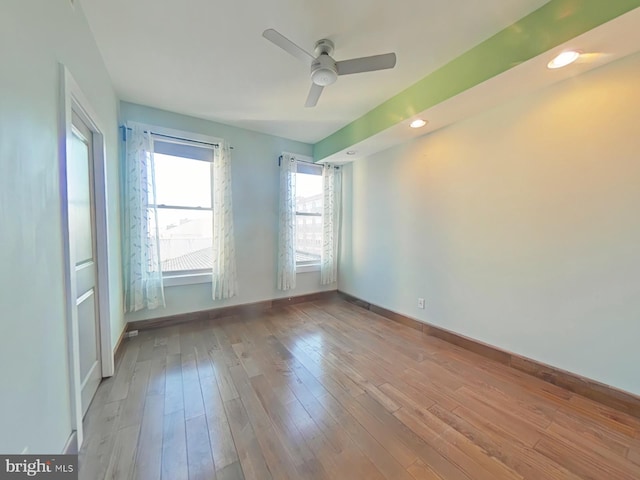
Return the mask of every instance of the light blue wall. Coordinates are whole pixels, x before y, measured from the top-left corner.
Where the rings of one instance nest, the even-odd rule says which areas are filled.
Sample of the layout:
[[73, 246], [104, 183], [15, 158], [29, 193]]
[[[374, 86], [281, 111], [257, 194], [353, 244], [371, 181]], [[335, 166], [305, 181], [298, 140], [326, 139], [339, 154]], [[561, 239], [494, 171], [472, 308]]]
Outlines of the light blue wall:
[[54, 453], [62, 450], [71, 432], [64, 291], [58, 165], [59, 129], [59, 62], [65, 64], [85, 94], [105, 131], [108, 166], [109, 238], [111, 246], [110, 276], [113, 336], [115, 342], [123, 327], [119, 233], [119, 196], [117, 142], [117, 101], [106, 70], [78, 2], [74, 10], [68, 0], [3, 0], [0, 4], [0, 205], [0, 360], [0, 453], [20, 453], [27, 446], [32, 453]]
[[[339, 289], [368, 302], [640, 395], [640, 177], [640, 55], [636, 55], [504, 105], [417, 140], [358, 161], [344, 169], [344, 234], [340, 265]], [[417, 298], [426, 298], [426, 309], [417, 308]]]
[[276, 290], [276, 270], [278, 227], [278, 195], [279, 189], [278, 156], [284, 151], [311, 156], [311, 146], [306, 144], [230, 126], [143, 106], [122, 102], [120, 108], [121, 122], [132, 121], [223, 138], [232, 145], [232, 184], [237, 263], [239, 282], [239, 295], [229, 300], [214, 302], [211, 297], [211, 284], [165, 287], [166, 308], [139, 311], [125, 316], [128, 321], [155, 318], [175, 314], [248, 303], [321, 291], [335, 289], [337, 285], [321, 287], [319, 272], [300, 273], [297, 277], [297, 289], [287, 292]]

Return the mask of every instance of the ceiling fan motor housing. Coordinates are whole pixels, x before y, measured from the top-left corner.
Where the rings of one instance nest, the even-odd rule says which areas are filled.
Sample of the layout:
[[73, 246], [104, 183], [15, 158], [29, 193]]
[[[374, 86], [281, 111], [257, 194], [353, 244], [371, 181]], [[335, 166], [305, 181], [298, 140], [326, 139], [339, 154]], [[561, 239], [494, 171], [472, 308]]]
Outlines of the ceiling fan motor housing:
[[313, 83], [320, 86], [327, 86], [333, 84], [337, 79], [338, 75], [336, 63], [327, 53], [322, 53], [311, 63], [311, 78]]
[[393, 68], [396, 63], [396, 53], [391, 53], [351, 59], [337, 62], [331, 56], [334, 50], [334, 43], [328, 39], [322, 39], [316, 42], [314, 51], [315, 57], [311, 54], [297, 45], [274, 29], [267, 29], [262, 33], [265, 38], [306, 64], [310, 61], [310, 74], [312, 85], [304, 107], [314, 107], [317, 103], [323, 88], [336, 82], [338, 76]]

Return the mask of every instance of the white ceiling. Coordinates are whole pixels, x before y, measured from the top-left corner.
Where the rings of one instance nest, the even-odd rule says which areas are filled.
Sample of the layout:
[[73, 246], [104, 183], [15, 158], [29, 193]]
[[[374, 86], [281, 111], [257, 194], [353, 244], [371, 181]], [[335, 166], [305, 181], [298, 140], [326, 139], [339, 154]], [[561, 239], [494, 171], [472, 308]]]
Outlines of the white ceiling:
[[[549, 0], [406, 0], [395, 2], [384, 0], [181, 0], [80, 0], [120, 99], [309, 143], [315, 143], [357, 118], [472, 47], [545, 4]], [[261, 33], [268, 28], [274, 28], [307, 51], [312, 51], [316, 40], [329, 37], [336, 45], [333, 57], [338, 60], [390, 52], [398, 54], [395, 69], [340, 77], [335, 84], [325, 88], [317, 107], [308, 109], [304, 105], [310, 82], [307, 67], [263, 38]]]

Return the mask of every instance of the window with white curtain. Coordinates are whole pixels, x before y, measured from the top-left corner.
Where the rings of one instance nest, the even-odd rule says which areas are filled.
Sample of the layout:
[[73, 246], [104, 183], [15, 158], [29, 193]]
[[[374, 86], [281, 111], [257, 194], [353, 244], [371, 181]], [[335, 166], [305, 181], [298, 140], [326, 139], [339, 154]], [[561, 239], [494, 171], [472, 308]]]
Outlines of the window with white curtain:
[[221, 139], [164, 128], [143, 125], [131, 122], [125, 129], [125, 160], [123, 180], [123, 261], [126, 308], [131, 311], [164, 305], [163, 287], [167, 286], [211, 282], [213, 300], [219, 300], [236, 296], [238, 291], [232, 206], [231, 147]]
[[286, 291], [296, 289], [296, 273], [320, 269], [320, 284], [325, 285], [335, 283], [337, 279], [338, 244], [340, 232], [341, 192], [341, 177], [339, 168], [331, 165], [318, 165], [302, 159], [297, 155], [283, 152], [279, 162], [280, 190], [279, 201], [279, 228], [277, 274], [277, 288]]

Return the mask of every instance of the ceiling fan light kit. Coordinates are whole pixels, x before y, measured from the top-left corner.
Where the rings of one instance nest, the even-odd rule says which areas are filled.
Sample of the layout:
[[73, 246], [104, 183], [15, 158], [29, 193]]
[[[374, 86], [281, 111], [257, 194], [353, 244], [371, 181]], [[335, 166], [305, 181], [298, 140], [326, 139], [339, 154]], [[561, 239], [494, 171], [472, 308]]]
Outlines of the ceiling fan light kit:
[[317, 41], [314, 49], [315, 57], [273, 29], [268, 29], [263, 32], [263, 37], [310, 66], [311, 87], [304, 107], [315, 107], [324, 87], [335, 83], [337, 76], [393, 68], [396, 63], [396, 54], [392, 53], [358, 58], [336, 62], [331, 56], [334, 50], [334, 44], [331, 40], [323, 39]]
[[[311, 79], [314, 84], [321, 86], [327, 86], [332, 84], [337, 80], [338, 74], [336, 63], [332, 58], [329, 53], [322, 53], [317, 58], [312, 61], [311, 68]], [[327, 40], [321, 40], [320, 43]]]

